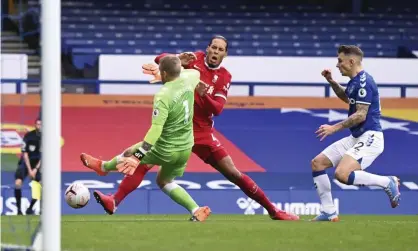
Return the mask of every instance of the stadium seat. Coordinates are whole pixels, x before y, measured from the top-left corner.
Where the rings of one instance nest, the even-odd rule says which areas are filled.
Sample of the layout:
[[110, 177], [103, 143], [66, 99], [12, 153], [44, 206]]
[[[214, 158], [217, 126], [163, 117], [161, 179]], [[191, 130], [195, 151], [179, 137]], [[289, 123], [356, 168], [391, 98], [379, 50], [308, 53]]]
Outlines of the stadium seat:
[[[369, 7], [366, 12], [358, 14], [350, 13], [337, 13], [325, 6], [273, 4], [269, 5], [255, 4], [250, 5], [219, 2], [205, 3], [194, 2], [179, 4], [145, 4], [140, 2], [114, 1], [73, 1], [62, 2], [62, 26], [63, 48], [65, 52], [72, 53], [77, 65], [84, 65], [83, 61], [90, 57], [89, 62], [96, 60], [99, 53], [134, 54], [154, 54], [166, 51], [177, 52], [188, 50], [200, 50], [205, 48], [210, 37], [216, 34], [223, 34], [230, 42], [229, 55], [299, 56], [333, 56], [337, 47], [341, 44], [355, 44], [361, 47], [367, 57], [396, 57], [398, 46], [411, 41], [418, 41], [418, 15], [414, 14], [418, 8], [417, 4], [400, 5], [392, 7], [388, 5], [378, 5]], [[29, 1], [29, 5], [39, 9], [38, 1]]]

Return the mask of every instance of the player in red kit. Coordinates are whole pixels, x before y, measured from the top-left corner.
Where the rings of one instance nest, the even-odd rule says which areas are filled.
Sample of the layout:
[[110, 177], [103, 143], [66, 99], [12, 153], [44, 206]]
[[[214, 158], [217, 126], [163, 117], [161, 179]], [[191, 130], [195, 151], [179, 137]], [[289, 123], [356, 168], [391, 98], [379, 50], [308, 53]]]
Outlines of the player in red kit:
[[[246, 195], [260, 204], [266, 209], [273, 220], [298, 220], [299, 217], [290, 213], [277, 209], [269, 200], [261, 188], [248, 176], [237, 169], [229, 155], [219, 140], [214, 137], [213, 132], [213, 116], [220, 115], [227, 100], [231, 79], [231, 75], [225, 68], [221, 66], [223, 59], [227, 56], [228, 44], [227, 40], [221, 36], [215, 36], [211, 40], [206, 50], [206, 54], [203, 52], [186, 52], [178, 55], [184, 68], [189, 69], [195, 69], [199, 71], [201, 82], [205, 84], [207, 88], [205, 93], [201, 93], [195, 92], [194, 114], [193, 121], [195, 143], [192, 150], [198, 157], [224, 175], [230, 181], [238, 186]], [[140, 165], [132, 176], [125, 176], [115, 195], [108, 195], [100, 194], [102, 201], [109, 201], [104, 204], [106, 211], [114, 212], [117, 206], [128, 194], [136, 189], [142, 181], [145, 174], [150, 168], [150, 166]], [[147, 72], [156, 75], [155, 69], [148, 65]], [[168, 54], [165, 53], [156, 57], [155, 61], [158, 65], [160, 59]]]

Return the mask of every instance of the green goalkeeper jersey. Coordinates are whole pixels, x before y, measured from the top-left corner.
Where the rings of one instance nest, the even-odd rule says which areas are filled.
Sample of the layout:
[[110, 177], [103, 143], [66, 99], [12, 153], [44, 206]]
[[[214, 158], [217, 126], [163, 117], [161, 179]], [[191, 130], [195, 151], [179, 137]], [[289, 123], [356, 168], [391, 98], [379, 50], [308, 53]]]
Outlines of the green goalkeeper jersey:
[[176, 80], [170, 82], [166, 82], [154, 97], [154, 104], [152, 118], [152, 125], [144, 140], [150, 144], [154, 145], [152, 150], [162, 155], [170, 154], [170, 153], [184, 150], [191, 149], [194, 143], [193, 128], [194, 100], [194, 92], [196, 87], [200, 80], [200, 74], [197, 70], [191, 69], [184, 69]]

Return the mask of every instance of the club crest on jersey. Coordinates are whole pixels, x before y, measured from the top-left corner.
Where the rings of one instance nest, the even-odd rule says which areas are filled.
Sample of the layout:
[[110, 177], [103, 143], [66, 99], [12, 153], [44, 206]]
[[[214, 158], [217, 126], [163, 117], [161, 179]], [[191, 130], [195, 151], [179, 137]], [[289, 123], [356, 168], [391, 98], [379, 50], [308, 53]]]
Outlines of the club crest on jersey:
[[218, 81], [218, 76], [216, 75], [214, 75], [212, 82], [215, 83], [216, 83], [217, 79]]
[[153, 112], [153, 117], [157, 117], [159, 114], [159, 110], [158, 109], [154, 109]]
[[366, 97], [367, 93], [367, 92], [364, 88], [360, 88], [358, 93], [359, 97], [363, 98]]

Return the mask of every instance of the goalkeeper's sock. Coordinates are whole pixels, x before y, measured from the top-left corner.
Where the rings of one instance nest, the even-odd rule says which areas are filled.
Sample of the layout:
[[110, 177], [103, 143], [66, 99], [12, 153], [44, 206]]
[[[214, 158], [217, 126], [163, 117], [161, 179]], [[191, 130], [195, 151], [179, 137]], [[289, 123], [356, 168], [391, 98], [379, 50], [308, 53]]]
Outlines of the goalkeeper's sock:
[[199, 207], [197, 204], [187, 191], [183, 188], [174, 182], [173, 182], [166, 184], [161, 190], [165, 193], [174, 201], [185, 208], [192, 214], [197, 211]]
[[330, 180], [325, 170], [321, 170], [323, 171], [313, 171], [312, 174], [315, 186], [315, 187], [320, 198], [322, 209], [325, 213], [331, 214], [335, 212], [336, 212], [333, 201], [332, 197]]
[[269, 215], [275, 215], [275, 214], [277, 210], [275, 206], [270, 201], [267, 197], [264, 192], [250, 177], [243, 173], [241, 175], [241, 179], [237, 180], [236, 185], [240, 187], [243, 192], [249, 197], [261, 205], [268, 211]]
[[102, 168], [101, 166], [102, 171], [107, 172], [117, 170], [117, 168], [116, 167], [121, 156], [122, 155], [116, 155], [112, 160], [108, 161], [103, 161], [102, 164]]
[[15, 196], [17, 209], [18, 213], [21, 213], [21, 202], [22, 192], [20, 188], [15, 188], [14, 193]]
[[148, 170], [149, 170], [146, 164], [142, 164], [137, 167], [133, 175], [126, 175], [123, 179], [119, 186], [117, 191], [114, 195], [115, 203], [117, 207], [122, 201], [123, 201], [126, 196], [135, 190], [139, 186]]

